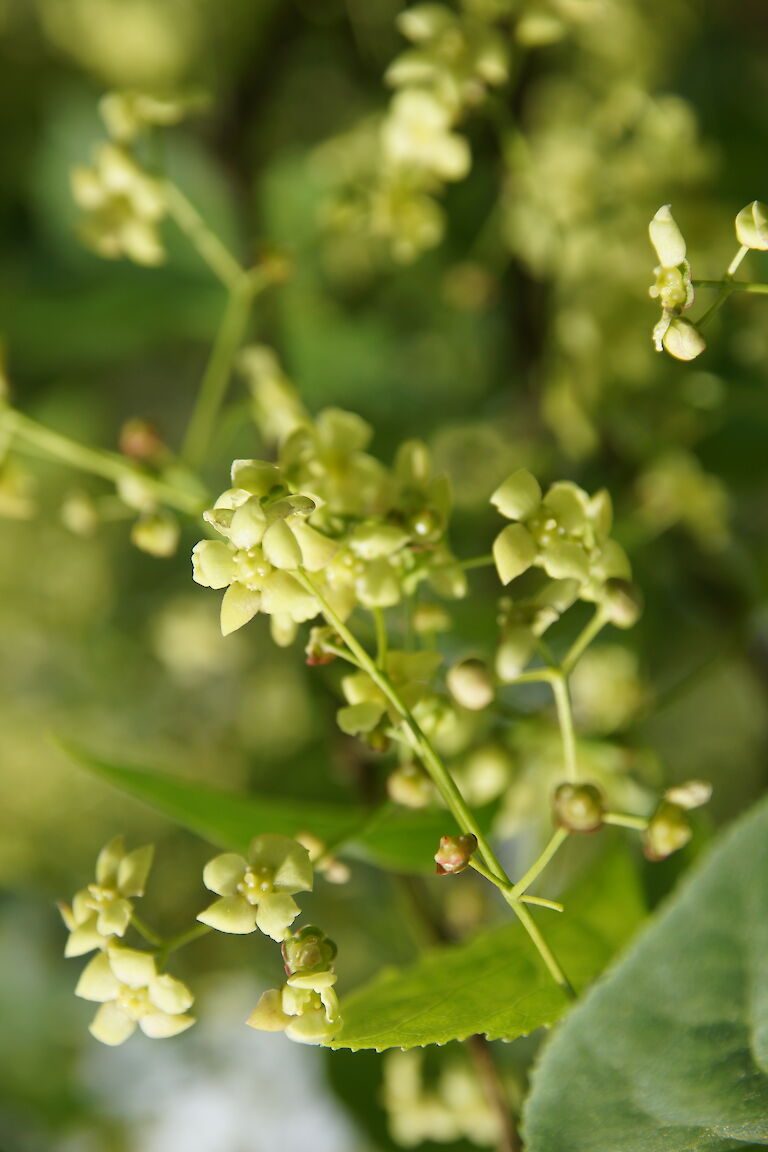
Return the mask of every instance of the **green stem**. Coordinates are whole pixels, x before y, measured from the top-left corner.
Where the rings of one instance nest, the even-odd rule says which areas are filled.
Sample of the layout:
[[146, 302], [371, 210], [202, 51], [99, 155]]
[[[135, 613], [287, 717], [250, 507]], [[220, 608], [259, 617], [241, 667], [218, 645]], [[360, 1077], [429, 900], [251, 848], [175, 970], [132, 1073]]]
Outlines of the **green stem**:
[[147, 942], [156, 948], [160, 949], [164, 948], [163, 938], [153, 930], [141, 919], [134, 913], [131, 916], [131, 924]]
[[169, 955], [197, 939], [207, 934], [213, 930], [210, 926], [199, 923], [189, 929], [172, 937], [163, 944], [160, 949], [160, 955], [158, 959], [158, 964], [164, 961]]
[[299, 569], [294, 575], [305, 589], [318, 600], [326, 620], [337, 632], [359, 664], [402, 717], [415, 749], [419, 754], [440, 793], [463, 832], [476, 836], [481, 854], [495, 882], [501, 887], [509, 886], [510, 882], [454, 781], [438, 754], [387, 676], [378, 666], [326, 600], [309, 576]]
[[259, 286], [251, 274], [241, 273], [231, 287], [224, 315], [211, 352], [185, 435], [181, 451], [181, 458], [193, 467], [199, 467], [204, 459], [218, 415], [225, 396], [234, 360], [243, 339], [255, 293]]
[[733, 291], [738, 290], [733, 282], [732, 277], [749, 250], [746, 246], [741, 246], [728, 267], [721, 282], [718, 296], [709, 308], [694, 325], [699, 329], [721, 308]]
[[575, 734], [570, 692], [566, 675], [559, 669], [553, 669], [550, 679], [552, 686], [562, 738], [565, 770], [568, 780], [572, 782], [578, 780], [578, 773]]
[[386, 626], [386, 622], [383, 610], [379, 607], [373, 607], [371, 611], [374, 621], [376, 633], [377, 653], [376, 661], [380, 668], [384, 668], [387, 656], [388, 648], [388, 639]]
[[[732, 282], [730, 285], [730, 292], [745, 292], [753, 294], [768, 294], [768, 283], [760, 282]], [[693, 280], [694, 287], [709, 288], [722, 288], [723, 284], [723, 280]]]
[[569, 833], [566, 829], [558, 828], [538, 858], [512, 890], [511, 895], [516, 899], [522, 899], [527, 890], [537, 878], [551, 860], [568, 837]]
[[725, 274], [727, 278], [731, 278], [735, 273], [743, 260], [748, 253], [749, 249], [747, 246], [742, 245], [734, 257], [727, 269]]
[[608, 622], [606, 617], [598, 605], [590, 620], [578, 636], [566, 654], [561, 664], [562, 671], [566, 676], [570, 673], [588, 646]]
[[211, 231], [198, 211], [176, 185], [170, 181], [165, 182], [166, 199], [169, 212], [178, 226], [185, 234], [217, 278], [232, 292], [243, 275], [243, 269], [237, 260], [218, 237]]
[[0, 411], [0, 425], [9, 429], [20, 448], [34, 451], [46, 457], [117, 484], [132, 479], [160, 502], [178, 511], [197, 516], [206, 505], [199, 497], [175, 487], [142, 471], [118, 454], [79, 443], [60, 433], [48, 428], [14, 409], [8, 408]]
[[511, 894], [506, 894], [507, 901], [513, 909], [536, 947], [552, 977], [561, 988], [567, 997], [572, 1000], [576, 998], [576, 992], [561, 967], [554, 954], [540, 932], [527, 908], [519, 900], [511, 898]]
[[639, 831], [645, 831], [649, 823], [649, 819], [628, 814], [608, 812], [604, 814], [602, 819], [604, 824], [627, 828]]

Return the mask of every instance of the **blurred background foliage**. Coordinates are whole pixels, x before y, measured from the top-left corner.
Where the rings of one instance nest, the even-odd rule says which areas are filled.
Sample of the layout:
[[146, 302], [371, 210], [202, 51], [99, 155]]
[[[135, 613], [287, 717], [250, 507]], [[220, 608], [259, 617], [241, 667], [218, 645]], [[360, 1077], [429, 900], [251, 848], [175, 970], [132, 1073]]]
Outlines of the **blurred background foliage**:
[[[454, 548], [460, 556], [485, 552], [497, 524], [487, 494], [516, 467], [610, 489], [647, 612], [628, 642], [606, 638], [582, 664], [573, 687], [577, 714], [594, 774], [635, 770], [650, 785], [699, 777], [714, 781], [713, 821], [730, 819], [764, 788], [768, 675], [768, 469], [768, 324], [761, 300], [733, 300], [712, 326], [707, 353], [689, 367], [655, 354], [649, 336], [657, 309], [647, 296], [654, 261], [646, 224], [660, 204], [672, 200], [696, 276], [718, 277], [734, 252], [733, 216], [763, 189], [768, 30], [758, 3], [598, 0], [518, 4], [509, 80], [459, 126], [471, 145], [471, 172], [439, 194], [434, 242], [405, 260], [348, 213], [359, 197], [388, 95], [382, 77], [402, 48], [397, 0], [0, 0], [0, 230], [0, 315], [14, 402], [26, 413], [81, 440], [115, 448], [124, 420], [141, 415], [179, 444], [224, 297], [189, 247], [168, 231], [169, 261], [157, 270], [98, 260], [78, 242], [68, 174], [104, 135], [95, 108], [104, 89], [207, 90], [208, 110], [166, 136], [157, 160], [244, 260], [276, 247], [292, 262], [289, 282], [258, 300], [251, 338], [274, 347], [310, 410], [333, 404], [360, 412], [375, 428], [374, 451], [388, 461], [401, 438], [423, 436], [454, 483]], [[191, 1152], [304, 1147], [337, 1151], [393, 1148], [382, 1104], [388, 1099], [396, 1137], [417, 1145], [430, 1134], [455, 1149], [490, 1140], [482, 1103], [473, 1102], [462, 1050], [426, 1057], [434, 1094], [464, 1099], [470, 1130], [410, 1101], [415, 1064], [382, 1070], [379, 1056], [310, 1052], [238, 1027], [275, 960], [257, 944], [208, 938], [183, 958], [190, 978], [201, 980], [202, 1023], [190, 1038], [154, 1046], [142, 1040], [104, 1058], [85, 1031], [88, 1009], [70, 996], [76, 974], [59, 959], [64, 933], [52, 902], [80, 886], [100, 845], [117, 831], [157, 842], [162, 871], [149, 906], [179, 926], [200, 907], [206, 845], [86, 776], [51, 745], [50, 733], [70, 736], [110, 757], [258, 792], [347, 800], [380, 791], [383, 770], [335, 730], [332, 680], [271, 644], [262, 620], [222, 642], [215, 597], [191, 584], [188, 557], [199, 526], [185, 521], [177, 557], [161, 561], [132, 548], [125, 518], [76, 536], [63, 523], [62, 506], [75, 492], [104, 493], [99, 482], [41, 462], [19, 481], [13, 455], [2, 463], [0, 774], [0, 1149], [4, 1152]], [[312, 910], [341, 944], [347, 983], [414, 955], [426, 940], [414, 903], [462, 934], [488, 915], [485, 894], [469, 883], [447, 896], [430, 881], [390, 879], [359, 865], [348, 887], [317, 892]], [[456, 751], [458, 771], [479, 804], [500, 797], [500, 828], [513, 854], [536, 840], [559, 767], [555, 730], [526, 722]], [[245, 381], [237, 381], [206, 465], [206, 481], [218, 492], [232, 458], [263, 452]], [[484, 570], [471, 577], [476, 596], [456, 607], [448, 657], [478, 649], [494, 635], [497, 580]], [[528, 1049], [503, 1052], [510, 1090], [519, 1094]], [[673, 880], [676, 863], [655, 873], [651, 901]], [[749, 277], [766, 279], [768, 258], [750, 254]]]

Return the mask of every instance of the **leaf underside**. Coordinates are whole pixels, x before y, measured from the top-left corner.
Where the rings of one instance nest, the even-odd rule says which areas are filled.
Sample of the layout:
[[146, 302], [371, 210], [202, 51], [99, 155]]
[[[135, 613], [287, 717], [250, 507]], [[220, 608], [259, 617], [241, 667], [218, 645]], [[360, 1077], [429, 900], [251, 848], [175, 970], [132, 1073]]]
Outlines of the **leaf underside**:
[[577, 1006], [547, 1046], [535, 1075], [525, 1117], [526, 1146], [530, 1152], [713, 1152], [768, 1144], [768, 800], [763, 801], [730, 829], [610, 974]]

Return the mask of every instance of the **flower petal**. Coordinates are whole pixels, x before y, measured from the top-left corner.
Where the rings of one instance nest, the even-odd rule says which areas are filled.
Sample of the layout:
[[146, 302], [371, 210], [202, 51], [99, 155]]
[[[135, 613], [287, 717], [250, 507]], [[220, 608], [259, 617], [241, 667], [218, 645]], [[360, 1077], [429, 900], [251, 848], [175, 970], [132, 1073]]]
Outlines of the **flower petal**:
[[330, 1024], [324, 1011], [319, 1009], [304, 1013], [300, 1016], [292, 1018], [286, 1029], [286, 1035], [296, 1042], [308, 1044], [323, 1044], [332, 1039], [340, 1027], [341, 1021], [337, 1020]]
[[113, 971], [106, 953], [102, 952], [91, 960], [81, 974], [75, 990], [75, 995], [86, 1000], [102, 1003], [112, 1000], [118, 995], [120, 988], [120, 983]]
[[253, 932], [256, 927], [256, 908], [251, 905], [244, 899], [238, 896], [230, 896], [216, 901], [197, 916], [197, 920], [219, 931], [236, 934], [245, 934]]
[[283, 892], [291, 893], [306, 890], [311, 890], [313, 882], [313, 870], [307, 849], [297, 841], [289, 837], [277, 834], [266, 833], [254, 838], [249, 846], [248, 857], [250, 864], [255, 868], [265, 867], [274, 872], [275, 886]]
[[278, 893], [266, 895], [261, 899], [256, 912], [256, 924], [263, 933], [278, 942], [284, 939], [288, 929], [300, 910], [298, 906], [291, 896]]
[[281, 1031], [285, 1029], [291, 1018], [282, 1010], [282, 999], [281, 990], [271, 989], [263, 993], [257, 1005], [248, 1018], [246, 1023], [253, 1028], [269, 1031]]
[[242, 880], [247, 868], [247, 863], [244, 857], [234, 853], [225, 853], [214, 858], [206, 864], [203, 873], [203, 882], [208, 889], [221, 896], [231, 896], [235, 894], [238, 885]]
[[160, 1012], [173, 1015], [185, 1012], [193, 1003], [194, 997], [189, 988], [181, 981], [167, 974], [162, 974], [149, 983], [149, 998], [151, 1002]]
[[125, 853], [124, 836], [118, 835], [102, 848], [97, 859], [96, 868], [96, 882], [102, 886], [113, 886], [116, 882], [119, 863]]
[[148, 1014], [140, 1019], [139, 1026], [146, 1036], [157, 1039], [175, 1036], [191, 1027], [195, 1022], [195, 1018], [187, 1015], [170, 1015], [162, 1012]]
[[121, 983], [135, 989], [146, 987], [156, 976], [156, 967], [154, 958], [150, 953], [128, 948], [112, 947], [107, 952], [109, 963], [114, 974]]
[[105, 1044], [112, 1046], [120, 1045], [132, 1035], [136, 1028], [136, 1023], [114, 1002], [103, 1003], [99, 1009], [89, 1027], [89, 1031], [96, 1039]]
[[261, 593], [257, 591], [252, 591], [238, 582], [234, 582], [227, 589], [222, 600], [220, 622], [222, 635], [226, 636], [248, 623], [259, 611], [262, 601]]
[[86, 922], [73, 930], [70, 934], [66, 943], [64, 954], [66, 958], [81, 956], [97, 948], [101, 948], [105, 944], [105, 939], [97, 928], [97, 917], [95, 913]]
[[117, 888], [123, 896], [143, 896], [148, 875], [152, 862], [154, 850], [153, 845], [146, 845], [129, 853], [119, 862], [117, 874]]

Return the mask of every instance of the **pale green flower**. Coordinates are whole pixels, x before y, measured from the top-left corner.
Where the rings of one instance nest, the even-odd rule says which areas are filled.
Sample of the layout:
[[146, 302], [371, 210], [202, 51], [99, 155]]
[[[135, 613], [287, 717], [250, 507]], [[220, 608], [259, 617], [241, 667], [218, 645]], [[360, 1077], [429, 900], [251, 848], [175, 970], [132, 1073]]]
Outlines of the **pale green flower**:
[[89, 1028], [92, 1035], [101, 1042], [113, 1046], [121, 1044], [133, 1034], [138, 1026], [149, 1038], [167, 1038], [181, 1033], [195, 1022], [186, 1012], [193, 1002], [193, 996], [184, 983], [166, 974], [158, 974], [154, 957], [146, 952], [113, 946], [93, 958], [85, 968], [76, 987], [76, 996], [101, 1004]]
[[150, 844], [126, 854], [123, 836], [117, 836], [103, 848], [97, 859], [95, 882], [75, 894], [71, 906], [64, 904], [60, 905], [62, 916], [70, 933], [65, 949], [65, 957], [82, 955], [96, 948], [104, 948], [112, 937], [124, 935], [130, 922], [134, 906], [131, 898], [143, 895], [154, 851]]
[[156, 265], [163, 262], [165, 253], [157, 227], [167, 211], [162, 183], [144, 172], [126, 149], [107, 141], [98, 147], [93, 165], [74, 167], [71, 176], [72, 191], [76, 203], [84, 214], [81, 231], [85, 243], [103, 257], [113, 259], [124, 256], [142, 265]]
[[609, 494], [604, 489], [591, 496], [573, 482], [561, 481], [551, 485], [543, 498], [538, 483], [530, 473], [522, 468], [507, 478], [492, 495], [491, 501], [506, 518], [516, 521], [503, 529], [494, 542], [493, 553], [500, 579], [506, 584], [533, 566], [541, 567], [553, 581], [577, 581], [579, 599], [597, 601], [607, 580], [614, 578], [628, 579], [630, 572], [629, 562], [622, 548], [609, 536], [612, 520], [612, 510]]
[[768, 206], [755, 200], [749, 204], [738, 213], [735, 222], [735, 227], [738, 240], [745, 247], [762, 251], [768, 250]]
[[452, 181], [463, 179], [469, 171], [471, 158], [466, 140], [451, 130], [453, 117], [450, 107], [429, 92], [417, 89], [405, 89], [395, 95], [382, 128], [382, 146], [385, 159], [392, 167], [433, 175], [441, 180]]
[[299, 913], [299, 908], [292, 896], [296, 893], [311, 890], [313, 883], [312, 867], [307, 849], [293, 839], [278, 834], [264, 834], [252, 840], [246, 857], [233, 853], [218, 855], [206, 865], [203, 875], [205, 886], [221, 898], [198, 915], [197, 919], [220, 931], [237, 934], [251, 933], [257, 928], [278, 942], [284, 939], [290, 925]]

